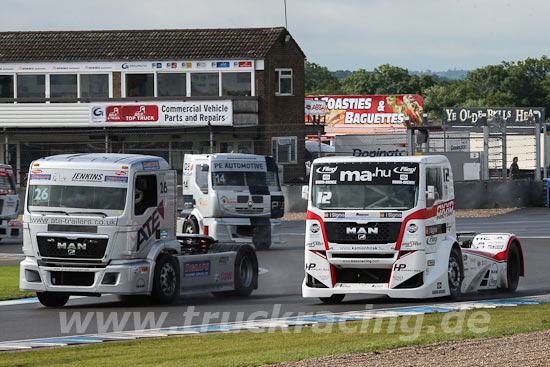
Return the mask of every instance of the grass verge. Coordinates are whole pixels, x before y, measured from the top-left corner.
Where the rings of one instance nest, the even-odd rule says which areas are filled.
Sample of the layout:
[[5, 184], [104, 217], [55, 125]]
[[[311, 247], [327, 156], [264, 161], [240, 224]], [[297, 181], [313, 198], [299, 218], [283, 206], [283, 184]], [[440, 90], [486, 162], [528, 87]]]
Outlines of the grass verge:
[[[371, 320], [367, 323], [351, 322], [340, 324], [325, 324], [315, 328], [292, 329], [281, 331], [257, 333], [249, 332], [212, 334], [208, 335], [160, 338], [125, 342], [111, 342], [93, 345], [31, 351], [0, 353], [0, 366], [161, 366], [246, 366], [297, 360], [328, 355], [368, 352], [399, 347], [473, 338], [496, 337], [550, 328], [550, 304], [544, 304], [462, 312], [445, 313], [380, 320]], [[344, 332], [342, 325], [348, 328], [356, 328], [355, 332]]]
[[19, 291], [19, 266], [15, 266], [4, 266], [0, 267], [0, 301], [5, 300], [16, 299], [21, 298], [36, 297], [34, 292]]

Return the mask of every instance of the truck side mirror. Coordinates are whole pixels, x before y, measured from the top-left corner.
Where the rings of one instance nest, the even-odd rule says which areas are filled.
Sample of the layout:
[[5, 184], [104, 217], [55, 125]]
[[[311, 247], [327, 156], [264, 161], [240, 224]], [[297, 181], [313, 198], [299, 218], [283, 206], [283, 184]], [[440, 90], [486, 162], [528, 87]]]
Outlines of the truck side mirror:
[[304, 185], [303, 187], [302, 185], [302, 199], [307, 200], [309, 199], [309, 187], [308, 185]]
[[431, 185], [428, 185], [426, 189], [426, 205], [427, 207], [431, 207], [434, 204], [435, 200], [435, 186]]

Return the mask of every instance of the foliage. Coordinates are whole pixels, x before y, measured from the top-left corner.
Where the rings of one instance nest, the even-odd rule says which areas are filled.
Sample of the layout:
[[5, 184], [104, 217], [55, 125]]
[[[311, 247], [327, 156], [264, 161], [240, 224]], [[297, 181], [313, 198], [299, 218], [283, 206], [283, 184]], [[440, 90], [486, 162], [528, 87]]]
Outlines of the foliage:
[[306, 62], [306, 94], [343, 94], [352, 95], [375, 94], [421, 94], [424, 99], [424, 109], [429, 115], [430, 120], [440, 120], [442, 108], [459, 106], [470, 107], [545, 107], [550, 110], [550, 58], [544, 56], [539, 59], [531, 58], [516, 62], [504, 62], [469, 71], [464, 79], [451, 81], [426, 74], [409, 73], [407, 69], [387, 64], [381, 65], [370, 72], [360, 69], [340, 79], [338, 77], [346, 74], [330, 72], [327, 68], [314, 63]]

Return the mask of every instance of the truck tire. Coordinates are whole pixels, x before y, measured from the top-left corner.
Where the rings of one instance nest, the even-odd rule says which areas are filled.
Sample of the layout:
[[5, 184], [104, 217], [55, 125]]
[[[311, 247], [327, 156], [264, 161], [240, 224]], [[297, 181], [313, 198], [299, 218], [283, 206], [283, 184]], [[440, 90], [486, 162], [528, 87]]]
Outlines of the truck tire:
[[503, 289], [506, 292], [515, 292], [518, 286], [521, 270], [521, 258], [519, 249], [516, 243], [512, 243], [508, 252], [507, 265], [507, 287]]
[[241, 245], [236, 249], [237, 253], [235, 260], [234, 269], [234, 284], [235, 288], [233, 291], [213, 292], [212, 294], [217, 297], [245, 297], [250, 295], [253, 290], [257, 288], [258, 276], [258, 263], [256, 255], [253, 249], [247, 245]]
[[63, 307], [68, 301], [70, 296], [66, 294], [61, 293], [45, 292], [37, 292], [37, 296], [41, 304], [47, 307]]
[[332, 296], [328, 297], [324, 297], [318, 298], [325, 304], [338, 304], [342, 302], [345, 297], [345, 294], [333, 294]]
[[461, 255], [459, 251], [456, 247], [453, 247], [450, 252], [448, 266], [448, 284], [451, 298], [457, 298], [460, 296], [463, 277], [463, 265], [461, 259]]
[[173, 255], [165, 254], [158, 257], [154, 271], [153, 288], [151, 297], [156, 303], [165, 304], [173, 302], [179, 294], [180, 290], [180, 281], [179, 262]]
[[190, 217], [184, 221], [183, 227], [182, 229], [182, 233], [187, 234], [199, 234], [199, 226], [197, 221], [194, 217]]

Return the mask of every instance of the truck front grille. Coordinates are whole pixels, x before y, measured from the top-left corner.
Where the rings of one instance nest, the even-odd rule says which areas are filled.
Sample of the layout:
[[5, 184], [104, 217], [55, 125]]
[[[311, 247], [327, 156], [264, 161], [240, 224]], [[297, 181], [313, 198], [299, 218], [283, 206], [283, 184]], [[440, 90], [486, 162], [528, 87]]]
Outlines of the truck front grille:
[[94, 283], [95, 272], [85, 272], [55, 271], [51, 271], [51, 281], [52, 285], [61, 286], [92, 286]]
[[346, 268], [335, 268], [336, 283], [388, 283], [390, 278], [391, 273], [391, 269], [368, 269]]
[[264, 213], [264, 208], [242, 208], [238, 207], [234, 209], [237, 213], [244, 214], [259, 214]]
[[378, 244], [395, 243], [397, 241], [401, 227], [401, 222], [371, 222], [367, 223], [347, 222], [324, 222], [328, 242], [342, 243], [343, 244]]
[[107, 246], [108, 238], [84, 238], [68, 239], [63, 237], [45, 236], [38, 236], [37, 239], [40, 255], [43, 257], [64, 258], [103, 259]]

